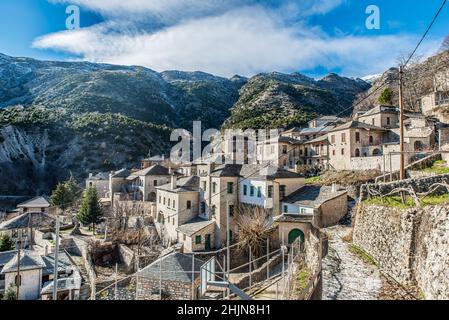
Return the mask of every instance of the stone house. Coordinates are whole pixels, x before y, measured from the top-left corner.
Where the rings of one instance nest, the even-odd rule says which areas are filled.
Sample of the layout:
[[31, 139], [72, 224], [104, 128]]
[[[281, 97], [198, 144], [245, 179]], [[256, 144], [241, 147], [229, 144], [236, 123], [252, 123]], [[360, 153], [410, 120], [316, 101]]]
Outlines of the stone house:
[[269, 163], [273, 165], [277, 165], [280, 167], [291, 170], [295, 169], [301, 157], [300, 150], [301, 141], [295, 138], [290, 137], [281, 135], [274, 138], [258, 141], [256, 145], [256, 163], [261, 164], [265, 164]]
[[360, 115], [356, 119], [357, 121], [374, 126], [385, 128], [397, 128], [399, 125], [399, 109], [392, 106], [379, 105]]
[[183, 248], [185, 252], [205, 251], [210, 251], [214, 244], [215, 222], [211, 220], [206, 220], [198, 216], [192, 219], [181, 225], [176, 229], [178, 232], [178, 243], [183, 244]]
[[128, 183], [131, 183], [129, 190], [131, 195], [132, 199], [137, 200], [143, 201], [156, 202], [156, 188], [163, 185], [167, 184], [170, 180], [170, 174], [169, 169], [163, 166], [159, 165], [154, 165], [135, 172], [127, 176]]
[[191, 255], [174, 252], [160, 258], [141, 270], [137, 274], [137, 291], [136, 300], [154, 300], [159, 299], [161, 293], [163, 299], [178, 300], [194, 300], [199, 298], [200, 276], [201, 267], [205, 262]]
[[[0, 296], [12, 286], [19, 284], [19, 300], [28, 300], [47, 299], [52, 296], [53, 277], [55, 265], [53, 255], [41, 256], [35, 251], [29, 250], [21, 250], [20, 260], [20, 269], [19, 276], [17, 275], [18, 253], [17, 251], [0, 252]], [[82, 280], [78, 269], [66, 253], [62, 252], [59, 256], [58, 263], [58, 299], [65, 300], [69, 299], [74, 300], [79, 299], [79, 292]]]
[[329, 132], [329, 163], [331, 168], [337, 170], [353, 170], [354, 168], [351, 162], [352, 158], [357, 158], [374, 156], [374, 157], [382, 155], [382, 146], [385, 141], [388, 131], [387, 129], [354, 120], [353, 120], [333, 129]]
[[157, 192], [157, 196], [155, 224], [159, 234], [166, 236], [168, 241], [173, 244], [179, 241], [177, 229], [182, 225], [190, 221], [198, 216], [199, 208], [199, 177], [195, 176], [178, 178], [172, 174], [170, 183], [156, 187]]
[[109, 173], [101, 172], [95, 175], [93, 173], [89, 173], [89, 175], [87, 179], [86, 180], [86, 189], [93, 186], [97, 189], [98, 195], [101, 198], [108, 198], [110, 185], [109, 180]]
[[449, 71], [435, 73], [434, 82], [434, 91], [426, 95], [421, 98], [421, 103], [422, 113], [427, 116], [435, 115], [438, 108], [442, 108], [449, 107]]
[[308, 165], [323, 166], [327, 167], [329, 158], [329, 143], [327, 133], [317, 138], [306, 141], [302, 143], [301, 155], [303, 156], [302, 159], [301, 164]]
[[38, 196], [26, 201], [19, 204], [17, 206], [19, 213], [36, 212], [48, 212], [50, 205], [50, 203], [48, 197], [44, 196]]
[[322, 228], [335, 225], [346, 215], [348, 210], [347, 191], [343, 189], [339, 189], [336, 185], [331, 186], [322, 186], [306, 185], [299, 189], [282, 200], [282, 214], [275, 218], [279, 231], [279, 238], [285, 243], [291, 244], [296, 238], [301, 237], [302, 241], [307, 237], [311, 227], [311, 223], [314, 227]]

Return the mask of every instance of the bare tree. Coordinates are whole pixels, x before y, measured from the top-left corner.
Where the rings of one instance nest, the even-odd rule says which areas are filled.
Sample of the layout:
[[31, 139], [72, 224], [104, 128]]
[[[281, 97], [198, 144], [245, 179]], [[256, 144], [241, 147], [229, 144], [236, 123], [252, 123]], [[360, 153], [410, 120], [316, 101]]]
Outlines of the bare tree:
[[[237, 223], [239, 228], [238, 239], [238, 251], [245, 252], [251, 248], [251, 253], [254, 259], [256, 259], [262, 256], [264, 252], [263, 252], [266, 245], [266, 241], [274, 230], [270, 221], [270, 213], [265, 209], [257, 206], [239, 205], [236, 210], [237, 218]], [[257, 267], [256, 262], [253, 267]]]

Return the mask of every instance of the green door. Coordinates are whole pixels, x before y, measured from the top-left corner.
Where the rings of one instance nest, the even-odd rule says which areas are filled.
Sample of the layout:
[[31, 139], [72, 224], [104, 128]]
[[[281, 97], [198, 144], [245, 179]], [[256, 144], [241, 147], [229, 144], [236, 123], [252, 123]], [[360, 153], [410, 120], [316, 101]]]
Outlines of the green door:
[[205, 237], [205, 250], [209, 250], [211, 249], [210, 244], [211, 236], [210, 234], [206, 234]]
[[304, 241], [304, 234], [301, 230], [297, 229], [292, 229], [294, 230], [291, 230], [288, 236], [288, 243], [291, 244], [299, 237], [301, 237], [301, 243], [305, 242]]

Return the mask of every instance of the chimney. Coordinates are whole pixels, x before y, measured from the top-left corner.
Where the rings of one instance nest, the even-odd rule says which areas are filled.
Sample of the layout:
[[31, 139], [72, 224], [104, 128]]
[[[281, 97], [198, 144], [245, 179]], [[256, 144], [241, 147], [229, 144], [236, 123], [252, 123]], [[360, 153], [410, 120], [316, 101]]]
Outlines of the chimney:
[[93, 177], [93, 173], [89, 173], [89, 178], [92, 178]]
[[334, 183], [332, 185], [332, 193], [336, 193], [337, 191], [338, 190], [337, 185], [338, 184]]
[[169, 172], [171, 176], [171, 189], [173, 190], [177, 188], [177, 179], [173, 169], [171, 168], [169, 168]]

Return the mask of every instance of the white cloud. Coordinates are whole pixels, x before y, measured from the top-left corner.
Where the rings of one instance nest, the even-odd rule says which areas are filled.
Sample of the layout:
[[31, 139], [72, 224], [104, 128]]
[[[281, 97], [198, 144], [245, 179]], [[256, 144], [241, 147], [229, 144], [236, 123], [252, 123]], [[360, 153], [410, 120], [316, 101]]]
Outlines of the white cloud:
[[[398, 55], [411, 47], [415, 40], [411, 37], [388, 36], [368, 37], [341, 36], [332, 38], [328, 36], [317, 27], [310, 27], [304, 22], [295, 23], [293, 28], [285, 23], [285, 9], [291, 7], [287, 12], [301, 11], [303, 15], [322, 14], [341, 4], [343, 0], [328, 0], [316, 1], [308, 0], [302, 2], [301, 9], [288, 0], [275, 10], [265, 6], [255, 5], [240, 7], [213, 15], [207, 14], [200, 18], [186, 19], [155, 31], [136, 31], [132, 22], [121, 22], [117, 19], [110, 19], [103, 23], [76, 31], [67, 31], [46, 35], [36, 40], [33, 45], [38, 48], [47, 48], [61, 50], [81, 57], [89, 61], [128, 65], [141, 65], [159, 71], [174, 69], [190, 71], [199, 70], [225, 76], [236, 74], [250, 76], [259, 72], [305, 70], [320, 66], [328, 68], [341, 68], [343, 75], [360, 76], [377, 73], [394, 64]], [[101, 11], [115, 10], [148, 10], [153, 13], [157, 12], [161, 14], [172, 8], [180, 8], [182, 2], [191, 1], [171, 0], [166, 1], [114, 0], [105, 1], [89, 0], [74, 0], [80, 4], [89, 4], [90, 8]], [[204, 2], [217, 4], [224, 1], [206, 0]]]

